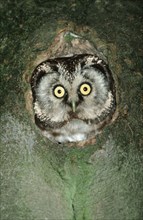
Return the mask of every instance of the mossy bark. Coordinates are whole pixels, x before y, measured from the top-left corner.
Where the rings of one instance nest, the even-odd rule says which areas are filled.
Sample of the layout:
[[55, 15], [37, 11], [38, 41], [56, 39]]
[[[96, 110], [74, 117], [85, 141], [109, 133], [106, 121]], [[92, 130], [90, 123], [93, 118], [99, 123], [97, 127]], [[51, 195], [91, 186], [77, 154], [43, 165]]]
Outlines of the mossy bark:
[[[143, 160], [142, 115], [143, 101], [142, 92], [143, 86], [142, 79], [142, 37], [141, 33], [142, 29], [142, 1], [133, 2], [120, 0], [116, 1], [63, 1], [28, 0], [26, 1], [1, 1], [1, 43], [0, 47], [1, 57], [0, 111], [1, 116], [0, 133], [1, 190], [0, 195], [1, 212], [0, 214], [1, 220], [75, 220], [116, 219], [143, 219]], [[32, 120], [28, 104], [25, 100], [26, 93], [30, 87], [28, 80], [32, 71], [33, 65], [38, 56], [45, 53], [52, 43], [58, 31], [67, 27], [94, 43], [99, 51], [104, 53], [115, 76], [118, 96], [118, 107], [119, 117], [115, 122], [104, 129], [102, 134], [97, 137], [97, 141], [95, 145], [82, 148], [64, 146], [53, 144], [43, 137]]]

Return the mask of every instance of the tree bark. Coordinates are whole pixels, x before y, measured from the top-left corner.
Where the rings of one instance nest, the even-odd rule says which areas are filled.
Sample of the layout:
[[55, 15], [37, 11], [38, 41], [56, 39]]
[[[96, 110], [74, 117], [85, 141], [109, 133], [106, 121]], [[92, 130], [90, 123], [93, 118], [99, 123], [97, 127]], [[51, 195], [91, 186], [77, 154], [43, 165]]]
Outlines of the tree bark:
[[[141, 38], [141, 14], [140, 1], [133, 2], [113, 1], [104, 3], [100, 1], [91, 2], [85, 1], [82, 5], [80, 1], [74, 2], [66, 1], [56, 2], [40, 0], [30, 1], [1, 2], [1, 9], [2, 23], [1, 32], [2, 42], [0, 47], [2, 56], [1, 73], [0, 101], [1, 105], [0, 112], [1, 116], [0, 137], [1, 187], [0, 193], [1, 215], [1, 220], [94, 220], [99, 219], [104, 220], [143, 219], [143, 163], [142, 112], [143, 98], [141, 93], [142, 85], [142, 77], [141, 73], [142, 63], [141, 57], [142, 53], [140, 46]], [[118, 110], [118, 118], [110, 125], [103, 129], [102, 133], [97, 136], [96, 142], [93, 146], [88, 145], [83, 148], [72, 146], [54, 144], [44, 137], [34, 123], [32, 110], [29, 79], [36, 64], [47, 58], [49, 49], [53, 43], [58, 31], [67, 29], [87, 39], [95, 45], [97, 49], [107, 60], [114, 74], [117, 90]], [[81, 11], [82, 17], [78, 16]]]

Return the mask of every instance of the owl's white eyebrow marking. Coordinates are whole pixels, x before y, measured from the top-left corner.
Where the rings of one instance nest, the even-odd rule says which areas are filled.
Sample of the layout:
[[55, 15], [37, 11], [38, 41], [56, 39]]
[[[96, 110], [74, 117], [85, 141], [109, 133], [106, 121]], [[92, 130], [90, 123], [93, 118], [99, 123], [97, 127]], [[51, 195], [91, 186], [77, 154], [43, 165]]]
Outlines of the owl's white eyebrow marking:
[[98, 60], [97, 63], [98, 64], [102, 63], [102, 60]]
[[97, 57], [95, 57], [94, 60], [96, 61], [100, 58]]
[[88, 56], [86, 63], [88, 65], [90, 65], [93, 64], [96, 60], [97, 64], [103, 63], [102, 62], [101, 58], [100, 60], [98, 56], [94, 57], [96, 56], [90, 56], [89, 58]]
[[[93, 62], [94, 57], [92, 56], [93, 57], [88, 57], [86, 63], [87, 65], [91, 65]], [[98, 59], [98, 58], [97, 57], [97, 59]]]
[[51, 67], [47, 64], [46, 63], [42, 63], [39, 67], [38, 65], [38, 68], [37, 68], [39, 72], [41, 71], [45, 71], [47, 74], [50, 70], [51, 72]]

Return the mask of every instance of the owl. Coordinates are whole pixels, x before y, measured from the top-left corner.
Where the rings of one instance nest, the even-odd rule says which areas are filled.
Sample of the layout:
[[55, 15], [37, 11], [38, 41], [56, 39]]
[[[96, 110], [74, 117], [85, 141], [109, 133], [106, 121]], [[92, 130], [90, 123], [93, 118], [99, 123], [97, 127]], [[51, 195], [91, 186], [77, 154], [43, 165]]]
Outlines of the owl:
[[58, 143], [72, 143], [86, 141], [95, 137], [107, 123], [111, 120], [116, 108], [115, 86], [111, 71], [105, 61], [95, 54], [76, 54], [74, 55], [49, 59], [48, 59], [37, 66], [34, 71], [31, 78], [31, 85], [33, 100], [33, 106], [35, 117], [35, 123], [42, 131], [45, 136], [52, 141]]

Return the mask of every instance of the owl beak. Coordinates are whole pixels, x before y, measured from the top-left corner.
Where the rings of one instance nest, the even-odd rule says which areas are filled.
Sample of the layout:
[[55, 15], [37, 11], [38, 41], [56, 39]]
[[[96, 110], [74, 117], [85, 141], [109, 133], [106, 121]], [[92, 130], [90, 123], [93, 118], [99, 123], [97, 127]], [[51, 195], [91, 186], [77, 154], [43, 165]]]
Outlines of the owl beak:
[[72, 101], [72, 110], [75, 114], [76, 108], [76, 106], [75, 101]]

